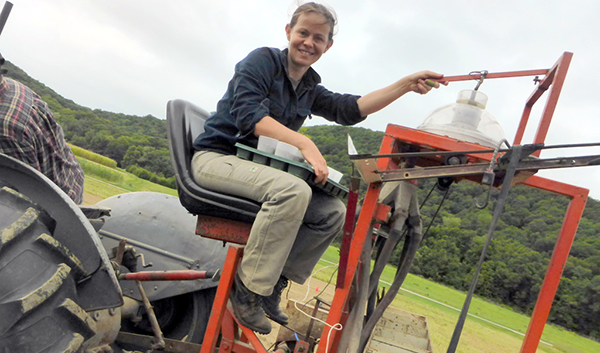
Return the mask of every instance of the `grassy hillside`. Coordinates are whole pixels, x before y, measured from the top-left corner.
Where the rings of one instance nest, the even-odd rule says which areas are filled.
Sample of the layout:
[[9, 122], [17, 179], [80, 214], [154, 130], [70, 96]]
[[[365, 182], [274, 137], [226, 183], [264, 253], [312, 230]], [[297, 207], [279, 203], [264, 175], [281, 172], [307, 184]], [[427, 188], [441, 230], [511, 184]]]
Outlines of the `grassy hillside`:
[[79, 156], [77, 158], [84, 170], [85, 176], [84, 192], [102, 199], [129, 192], [146, 191], [157, 192], [177, 196], [177, 190], [163, 186], [138, 177], [119, 168], [111, 168], [88, 160]]

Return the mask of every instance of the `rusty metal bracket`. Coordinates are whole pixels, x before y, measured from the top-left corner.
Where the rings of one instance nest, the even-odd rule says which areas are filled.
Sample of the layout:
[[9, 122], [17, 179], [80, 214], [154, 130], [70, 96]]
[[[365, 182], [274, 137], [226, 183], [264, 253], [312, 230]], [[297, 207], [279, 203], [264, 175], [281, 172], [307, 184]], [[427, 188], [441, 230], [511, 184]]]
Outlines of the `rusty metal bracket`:
[[156, 340], [151, 347], [151, 351], [157, 349], [165, 349], [165, 342], [164, 337], [159, 325], [151, 304], [140, 281], [136, 280], [135, 282], [142, 298], [144, 306], [154, 334]]
[[483, 82], [486, 78], [489, 72], [487, 70], [484, 70], [480, 71], [474, 71], [469, 73], [469, 75], [478, 74], [479, 74], [479, 77], [478, 82], [475, 88], [473, 89], [476, 91], [478, 90]]
[[301, 341], [297, 341], [295, 346], [294, 353], [305, 353], [309, 352], [309, 345], [307, 342]]

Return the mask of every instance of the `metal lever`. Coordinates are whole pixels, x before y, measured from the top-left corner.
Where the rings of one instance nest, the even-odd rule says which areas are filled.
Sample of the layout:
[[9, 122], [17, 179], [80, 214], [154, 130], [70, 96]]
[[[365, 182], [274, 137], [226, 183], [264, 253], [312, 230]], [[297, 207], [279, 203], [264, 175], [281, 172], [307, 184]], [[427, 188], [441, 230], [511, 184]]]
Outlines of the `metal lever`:
[[495, 175], [493, 171], [487, 170], [483, 175], [482, 181], [481, 183], [488, 186], [487, 196], [483, 204], [479, 204], [478, 200], [475, 203], [476, 208], [481, 209], [482, 209], [486, 208], [489, 203], [491, 199], [492, 190], [495, 177]]
[[494, 168], [496, 163], [497, 156], [501, 146], [504, 141], [494, 150], [494, 152], [487, 169], [483, 174], [481, 184], [488, 185], [488, 190], [486, 199], [483, 205], [479, 204], [476, 200], [475, 206], [479, 209], [483, 209], [486, 208], [490, 201], [495, 178]]

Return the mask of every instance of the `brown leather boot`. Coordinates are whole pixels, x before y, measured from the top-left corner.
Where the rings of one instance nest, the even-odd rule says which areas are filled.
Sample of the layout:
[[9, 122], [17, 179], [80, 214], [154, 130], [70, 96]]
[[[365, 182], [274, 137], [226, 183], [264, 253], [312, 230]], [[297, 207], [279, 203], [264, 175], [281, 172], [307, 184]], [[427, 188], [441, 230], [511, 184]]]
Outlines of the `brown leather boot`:
[[243, 283], [236, 273], [230, 298], [235, 316], [241, 324], [248, 328], [261, 334], [269, 334], [272, 328], [270, 321], [266, 318], [265, 313], [261, 305], [261, 296], [250, 291]]
[[266, 297], [262, 296], [262, 306], [267, 316], [276, 322], [282, 325], [287, 325], [289, 320], [288, 316], [282, 311], [279, 305], [281, 300], [281, 295], [283, 291], [288, 285], [288, 279], [283, 276], [281, 276], [275, 286], [271, 295]]

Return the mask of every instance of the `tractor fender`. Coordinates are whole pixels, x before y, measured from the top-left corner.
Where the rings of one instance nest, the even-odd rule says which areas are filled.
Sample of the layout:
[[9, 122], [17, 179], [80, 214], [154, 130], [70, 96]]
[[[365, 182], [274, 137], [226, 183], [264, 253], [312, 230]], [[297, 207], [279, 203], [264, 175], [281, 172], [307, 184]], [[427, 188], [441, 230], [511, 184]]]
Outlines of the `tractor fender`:
[[80, 260], [82, 271], [86, 274], [84, 278], [77, 282], [78, 305], [86, 311], [113, 308], [123, 304], [118, 281], [105, 251], [95, 230], [78, 206], [55, 184], [51, 180], [35, 169], [16, 159], [0, 153], [0, 185], [9, 187], [19, 193], [24, 195], [34, 204], [45, 210], [56, 223], [53, 233], [53, 238], [72, 254]]
[[[193, 270], [202, 271], [219, 270], [223, 266], [227, 249], [222, 242], [195, 235], [196, 217], [190, 214], [180, 203], [178, 197], [154, 192], [133, 192], [110, 197], [95, 205], [111, 209], [111, 215], [105, 219], [105, 223], [99, 232], [102, 243], [108, 254], [113, 254], [121, 239], [126, 239], [128, 246], [133, 246], [137, 254], [144, 255], [137, 258], [137, 271]], [[219, 284], [209, 279], [186, 281], [146, 281], [142, 282], [145, 291], [151, 301], [162, 299], [217, 286]], [[138, 300], [142, 300], [134, 281], [120, 280], [123, 295]], [[129, 272], [123, 265], [121, 269], [123, 273]]]

